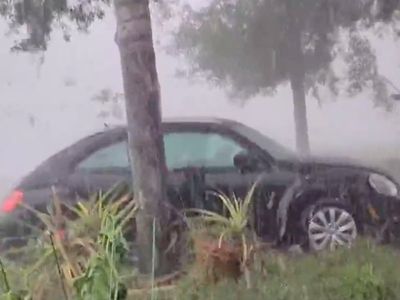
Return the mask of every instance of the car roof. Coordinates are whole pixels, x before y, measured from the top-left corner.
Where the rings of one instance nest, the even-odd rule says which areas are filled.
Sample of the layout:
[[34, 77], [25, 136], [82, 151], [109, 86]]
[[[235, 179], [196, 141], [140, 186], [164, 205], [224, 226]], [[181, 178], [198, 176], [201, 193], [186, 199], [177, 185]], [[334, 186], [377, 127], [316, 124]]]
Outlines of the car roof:
[[223, 124], [229, 124], [238, 123], [238, 122], [231, 120], [223, 118], [215, 117], [177, 117], [173, 118], [165, 118], [163, 119], [163, 123], [204, 123]]
[[[90, 144], [95, 143], [94, 139], [102, 140], [106, 137], [116, 136], [115, 135], [119, 136], [126, 133], [127, 125], [118, 125], [114, 126], [108, 126], [102, 130], [97, 131], [82, 138], [63, 150], [58, 152], [48, 159], [59, 156], [66, 156], [68, 152], [73, 153], [76, 147], [82, 148], [82, 144]], [[230, 120], [221, 118], [199, 117], [186, 117], [181, 118], [167, 118], [162, 121], [163, 126], [174, 125], [186, 125], [190, 126], [195, 125], [211, 125], [221, 125], [225, 127], [244, 126], [240, 123]]]
[[[216, 117], [176, 117], [172, 118], [163, 118], [162, 123], [165, 124], [191, 124], [195, 123], [200, 124], [205, 124], [230, 125], [242, 125], [242, 124], [236, 121], [228, 119]], [[117, 125], [113, 126], [107, 126], [106, 130], [121, 129], [126, 128], [126, 125]]]
[[[161, 121], [163, 125], [176, 125], [183, 124], [192, 125], [196, 124], [201, 125], [221, 125], [225, 127], [242, 126], [246, 126], [239, 122], [232, 120], [223, 118], [213, 117], [176, 117], [174, 118], [165, 118]], [[113, 132], [118, 132], [125, 131], [127, 127], [126, 125], [116, 125], [112, 126], [108, 125], [103, 130], [93, 133], [87, 137], [90, 137], [107, 133], [108, 134], [113, 134]]]

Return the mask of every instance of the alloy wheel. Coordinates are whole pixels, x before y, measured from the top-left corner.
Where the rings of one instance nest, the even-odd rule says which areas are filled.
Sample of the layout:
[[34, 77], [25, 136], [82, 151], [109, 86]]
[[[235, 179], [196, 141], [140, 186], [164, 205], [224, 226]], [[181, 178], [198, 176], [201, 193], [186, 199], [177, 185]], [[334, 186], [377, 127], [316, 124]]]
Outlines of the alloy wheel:
[[338, 247], [351, 247], [357, 236], [357, 228], [353, 217], [350, 213], [343, 209], [338, 207], [331, 206], [319, 209], [314, 213], [309, 222], [308, 227], [308, 237], [310, 245], [313, 250], [319, 251], [327, 249], [334, 250]]

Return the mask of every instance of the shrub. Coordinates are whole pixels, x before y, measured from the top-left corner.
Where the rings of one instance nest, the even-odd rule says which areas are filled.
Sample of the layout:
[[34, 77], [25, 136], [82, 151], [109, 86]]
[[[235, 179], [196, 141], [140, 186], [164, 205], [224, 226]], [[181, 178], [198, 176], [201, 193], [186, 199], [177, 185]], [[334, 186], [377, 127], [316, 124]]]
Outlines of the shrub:
[[125, 229], [135, 215], [137, 210], [136, 203], [128, 196], [121, 196], [116, 199], [117, 188], [105, 194], [99, 193], [87, 201], [78, 203], [75, 208], [63, 204], [56, 196], [48, 214], [43, 213], [27, 207], [45, 226], [45, 231], [38, 243], [33, 241], [27, 246], [19, 250], [19, 255], [31, 257], [23, 263], [23, 269], [19, 277], [24, 278], [22, 286], [27, 288], [36, 299], [53, 299], [57, 298], [90, 300], [91, 299], [126, 299], [127, 290], [122, 281], [122, 273], [124, 260], [128, 251], [128, 246], [124, 234]]

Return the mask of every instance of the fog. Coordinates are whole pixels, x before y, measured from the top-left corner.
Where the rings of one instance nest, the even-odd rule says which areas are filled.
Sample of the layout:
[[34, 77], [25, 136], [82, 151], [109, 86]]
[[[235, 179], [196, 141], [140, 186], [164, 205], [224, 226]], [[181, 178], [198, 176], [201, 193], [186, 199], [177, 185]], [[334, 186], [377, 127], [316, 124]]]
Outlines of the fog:
[[[60, 33], [54, 32], [47, 52], [43, 55], [9, 53], [9, 49], [15, 37], [6, 35], [8, 29], [5, 23], [0, 23], [0, 135], [1, 139], [0, 158], [0, 195], [13, 183], [50, 155], [82, 137], [103, 128], [105, 122], [112, 124], [124, 122], [122, 120], [101, 118], [98, 113], [109, 108], [91, 99], [103, 89], [122, 92], [122, 84], [118, 50], [114, 42], [115, 20], [110, 12], [104, 21], [95, 23], [89, 34], [73, 33], [71, 43], [64, 42]], [[163, 117], [184, 116], [213, 116], [235, 119], [258, 129], [288, 147], [294, 148], [294, 127], [291, 89], [286, 85], [281, 85], [273, 97], [260, 96], [248, 101], [242, 106], [230, 100], [222, 89], [200, 81], [195, 82], [175, 77], [176, 67], [183, 62], [167, 54], [157, 45], [157, 63], [162, 93]], [[328, 93], [321, 104], [311, 97], [307, 99], [310, 141], [313, 152], [335, 155], [343, 155], [375, 159], [381, 157], [395, 155], [400, 147], [400, 114], [398, 106], [390, 113], [375, 107], [368, 92], [353, 99], [333, 99]], [[378, 56], [379, 71], [400, 87], [400, 45], [389, 39], [374, 38], [373, 44]], [[161, 34], [156, 34], [156, 41], [161, 38]], [[161, 28], [154, 28], [159, 33]]]

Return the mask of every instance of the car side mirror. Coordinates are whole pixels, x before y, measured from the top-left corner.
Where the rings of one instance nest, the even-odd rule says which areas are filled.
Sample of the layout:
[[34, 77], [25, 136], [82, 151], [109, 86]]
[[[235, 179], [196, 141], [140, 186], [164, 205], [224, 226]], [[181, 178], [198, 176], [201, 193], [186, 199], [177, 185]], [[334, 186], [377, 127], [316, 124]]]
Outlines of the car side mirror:
[[234, 165], [237, 169], [241, 171], [241, 172], [252, 171], [256, 169], [258, 165], [258, 160], [253, 154], [246, 152], [240, 152], [234, 156]]

